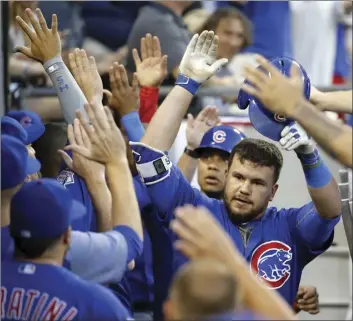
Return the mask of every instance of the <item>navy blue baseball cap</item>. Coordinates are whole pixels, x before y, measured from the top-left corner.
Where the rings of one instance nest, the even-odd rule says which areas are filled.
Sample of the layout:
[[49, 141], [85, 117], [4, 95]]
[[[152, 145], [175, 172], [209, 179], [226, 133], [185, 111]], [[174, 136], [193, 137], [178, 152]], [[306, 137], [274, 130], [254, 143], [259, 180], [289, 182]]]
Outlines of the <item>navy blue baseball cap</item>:
[[11, 220], [10, 227], [11, 235], [15, 237], [30, 239], [52, 239], [61, 236], [69, 227], [73, 220], [80, 218], [86, 214], [86, 207], [81, 203], [73, 198], [69, 191], [54, 179], [47, 179], [45, 178], [26, 183], [22, 187], [12, 200], [11, 207]]
[[226, 152], [230, 154], [235, 145], [247, 137], [244, 134], [236, 128], [229, 126], [223, 125], [219, 125], [221, 126], [216, 126], [208, 130], [204, 135], [201, 141], [200, 145], [195, 151], [199, 153], [203, 151], [202, 150], [211, 148], [221, 150]]
[[[238, 105], [240, 109], [244, 109], [249, 108], [249, 117], [252, 124], [257, 131], [263, 135], [275, 141], [279, 141], [281, 138], [281, 132], [286, 126], [294, 124], [295, 121], [282, 115], [274, 114], [270, 111], [258, 100], [241, 89], [238, 95]], [[309, 78], [304, 68], [297, 62], [291, 58], [283, 57], [277, 57], [270, 60], [271, 63], [284, 75], [289, 76], [292, 65], [295, 64], [301, 70], [303, 85], [303, 93], [306, 99], [309, 99], [310, 95], [311, 83]], [[249, 81], [245, 80], [245, 84], [251, 84]], [[257, 67], [263, 70], [261, 66]]]
[[29, 155], [25, 144], [15, 137], [9, 135], [3, 134], [1, 138], [1, 189], [3, 190], [15, 187], [23, 183], [25, 179], [28, 175], [33, 174], [39, 171], [41, 166], [39, 161]]
[[13, 118], [19, 122], [27, 132], [27, 138], [26, 145], [31, 144], [42, 136], [45, 131], [45, 127], [41, 119], [37, 113], [30, 111], [24, 110], [20, 110], [22, 111], [11, 111], [6, 115], [12, 118]]

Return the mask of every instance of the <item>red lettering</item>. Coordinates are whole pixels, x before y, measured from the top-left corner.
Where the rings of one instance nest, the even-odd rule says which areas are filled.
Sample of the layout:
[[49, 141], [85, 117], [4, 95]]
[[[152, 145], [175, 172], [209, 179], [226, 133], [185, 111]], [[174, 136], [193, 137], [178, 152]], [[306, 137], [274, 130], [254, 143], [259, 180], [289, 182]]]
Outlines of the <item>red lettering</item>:
[[9, 319], [16, 319], [16, 320], [20, 319], [21, 315], [22, 307], [22, 302], [24, 297], [24, 293], [25, 293], [24, 289], [18, 288], [14, 288], [12, 291], [8, 306], [7, 317]]
[[61, 302], [59, 298], [54, 297], [49, 303], [46, 309], [43, 313], [41, 319], [42, 320], [54, 321], [60, 319], [60, 316], [63, 311], [66, 307], [66, 302], [62, 301]]
[[72, 321], [75, 317], [77, 315], [78, 311], [76, 308], [72, 307], [65, 315], [62, 320], [65, 321]]
[[5, 305], [7, 297], [7, 290], [6, 288], [2, 286], [1, 289], [1, 318], [4, 319], [5, 317]]
[[33, 290], [28, 290], [26, 293], [27, 298], [25, 307], [22, 314], [22, 319], [25, 320], [29, 320], [29, 317], [33, 307], [34, 301], [34, 300], [40, 296], [40, 292], [37, 290], [35, 290], [31, 289]]
[[34, 320], [39, 320], [39, 315], [41, 314], [43, 307], [47, 300], [49, 296], [47, 293], [43, 293], [40, 298], [35, 310], [31, 319]]

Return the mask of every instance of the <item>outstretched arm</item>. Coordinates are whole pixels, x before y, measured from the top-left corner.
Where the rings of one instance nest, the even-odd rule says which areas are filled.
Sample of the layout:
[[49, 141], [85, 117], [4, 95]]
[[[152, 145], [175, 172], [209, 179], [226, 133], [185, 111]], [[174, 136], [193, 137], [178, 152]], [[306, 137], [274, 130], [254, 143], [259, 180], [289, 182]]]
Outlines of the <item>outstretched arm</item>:
[[352, 90], [339, 91], [331, 92], [322, 92], [318, 90], [312, 86], [311, 89], [310, 102], [316, 107], [320, 110], [325, 111], [329, 111], [347, 113], [353, 113], [353, 109], [352, 94], [353, 96]]

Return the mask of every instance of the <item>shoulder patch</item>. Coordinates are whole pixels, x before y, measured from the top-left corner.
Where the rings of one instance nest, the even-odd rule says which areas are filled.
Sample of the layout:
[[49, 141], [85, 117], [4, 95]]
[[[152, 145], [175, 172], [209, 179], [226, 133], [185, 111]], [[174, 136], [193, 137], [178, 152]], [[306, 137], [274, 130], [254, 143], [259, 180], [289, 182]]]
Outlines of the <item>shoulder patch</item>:
[[74, 179], [74, 173], [72, 171], [66, 170], [62, 170], [57, 177], [57, 181], [64, 186], [71, 184], [74, 184], [75, 180]]

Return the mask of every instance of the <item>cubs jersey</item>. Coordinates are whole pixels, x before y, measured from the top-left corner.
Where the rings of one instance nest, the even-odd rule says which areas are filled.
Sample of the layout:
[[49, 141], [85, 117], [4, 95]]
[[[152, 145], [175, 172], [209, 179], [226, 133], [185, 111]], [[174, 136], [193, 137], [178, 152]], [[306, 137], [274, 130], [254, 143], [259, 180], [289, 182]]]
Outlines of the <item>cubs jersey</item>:
[[[327, 249], [332, 244], [334, 228], [340, 218], [328, 219], [321, 218], [311, 202], [300, 208], [279, 209], [272, 207], [267, 209], [263, 217], [259, 219], [240, 226], [234, 225], [231, 221], [223, 201], [209, 198], [196, 189], [192, 188], [190, 184], [177, 167], [173, 165], [167, 178], [155, 184], [149, 185], [147, 188], [150, 199], [158, 211], [159, 215], [163, 214], [162, 220], [169, 222], [173, 217], [175, 208], [188, 204], [196, 206], [204, 206], [209, 210], [232, 238], [239, 251], [247, 260], [256, 274], [268, 283], [270, 287], [277, 290], [291, 306], [294, 303], [303, 268], [312, 260]], [[180, 253], [174, 253], [174, 271], [186, 262], [186, 258]]]
[[126, 310], [110, 291], [100, 285], [87, 282], [62, 267], [44, 264], [35, 264], [27, 262], [13, 261], [2, 262], [1, 273], [2, 284], [1, 285], [1, 319], [6, 320], [106, 320], [118, 320], [125, 321], [129, 315]]

